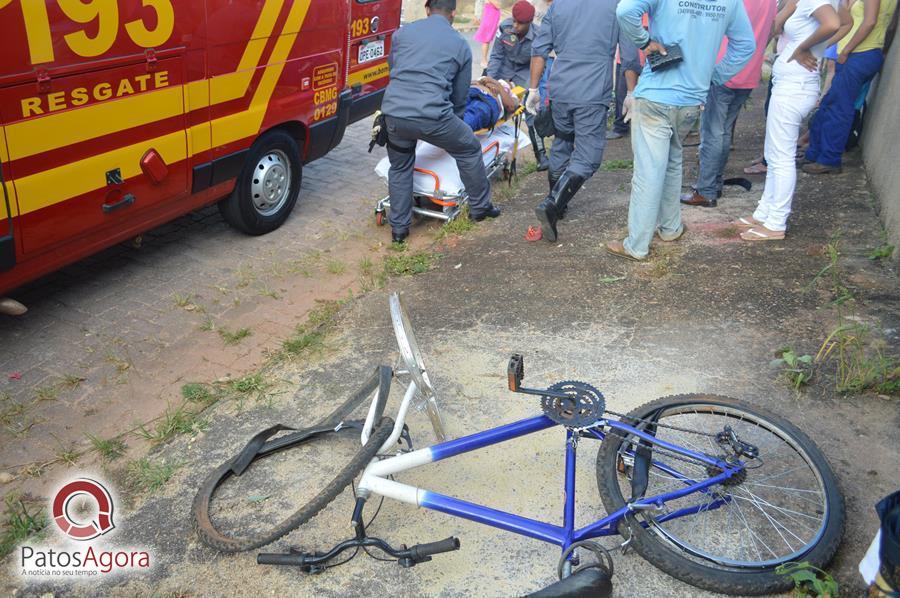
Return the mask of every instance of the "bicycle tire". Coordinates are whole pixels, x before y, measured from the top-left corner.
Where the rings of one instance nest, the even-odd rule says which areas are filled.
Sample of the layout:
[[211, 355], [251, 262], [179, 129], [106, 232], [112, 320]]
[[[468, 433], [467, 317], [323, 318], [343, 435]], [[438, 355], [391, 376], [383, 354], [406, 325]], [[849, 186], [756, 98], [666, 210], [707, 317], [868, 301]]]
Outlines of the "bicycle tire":
[[[369, 440], [353, 458], [315, 497], [269, 531], [245, 537], [237, 537], [229, 536], [216, 529], [210, 518], [210, 506], [214, 492], [219, 485], [231, 476], [232, 461], [230, 460], [211, 473], [200, 488], [192, 504], [192, 512], [194, 525], [197, 535], [205, 544], [222, 552], [229, 553], [243, 552], [259, 548], [277, 540], [312, 519], [326, 506], [341, 494], [351, 482], [372, 460], [393, 431], [394, 419], [385, 416], [373, 431]], [[275, 452], [261, 454], [259, 458], [264, 458]]]
[[[653, 565], [669, 575], [696, 587], [727, 594], [758, 595], [785, 592], [793, 587], [793, 581], [786, 576], [775, 574], [775, 566], [756, 569], [737, 569], [718, 564], [704, 564], [686, 557], [686, 550], [665, 539], [651, 528], [652, 521], [645, 528], [632, 512], [619, 523], [619, 531], [624, 537], [629, 538], [636, 552]], [[686, 394], [663, 397], [637, 408], [629, 413], [622, 421], [627, 424], [629, 419], [646, 419], [666, 408], [707, 405], [717, 406], [743, 412], [777, 427], [803, 449], [822, 482], [827, 509], [823, 530], [819, 539], [800, 559], [820, 568], [825, 567], [834, 556], [840, 543], [844, 525], [844, 503], [836, 477], [820, 449], [798, 428], [780, 416], [738, 400], [714, 395], [698, 394]], [[626, 505], [626, 500], [619, 485], [617, 465], [619, 450], [625, 439], [609, 433], [602, 443], [597, 458], [597, 477], [601, 500], [610, 514]]]

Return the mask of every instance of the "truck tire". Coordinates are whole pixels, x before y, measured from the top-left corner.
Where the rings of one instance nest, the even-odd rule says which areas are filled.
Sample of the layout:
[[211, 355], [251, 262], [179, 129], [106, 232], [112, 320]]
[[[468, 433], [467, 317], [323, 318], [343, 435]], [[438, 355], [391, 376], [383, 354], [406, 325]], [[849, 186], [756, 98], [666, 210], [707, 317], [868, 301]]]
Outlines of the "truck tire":
[[244, 165], [231, 195], [219, 202], [219, 210], [226, 221], [235, 228], [249, 235], [263, 235], [280, 227], [287, 219], [296, 203], [300, 191], [302, 176], [302, 166], [297, 143], [286, 131], [274, 130], [266, 133], [254, 142], [249, 151]]

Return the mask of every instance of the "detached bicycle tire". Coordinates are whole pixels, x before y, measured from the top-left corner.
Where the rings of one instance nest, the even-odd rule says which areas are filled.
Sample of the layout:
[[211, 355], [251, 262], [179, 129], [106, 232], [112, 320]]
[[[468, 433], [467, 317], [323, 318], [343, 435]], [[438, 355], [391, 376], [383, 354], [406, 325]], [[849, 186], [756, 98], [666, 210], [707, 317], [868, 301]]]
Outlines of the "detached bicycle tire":
[[[836, 477], [822, 452], [808, 436], [788, 421], [766, 410], [736, 399], [706, 394], [686, 394], [660, 398], [633, 410], [621, 421], [638, 426], [637, 420], [655, 420], [671, 409], [676, 416], [682, 410], [694, 408], [696, 413], [741, 414], [747, 417], [749, 422], [764, 422], [791, 440], [808, 459], [807, 464], [819, 478], [827, 511], [820, 534], [813, 544], [806, 546], [803, 554], [792, 560], [806, 561], [816, 567], [824, 568], [834, 556], [841, 541], [845, 518], [843, 498]], [[759, 595], [786, 592], [794, 586], [789, 577], [775, 573], [777, 563], [759, 563], [757, 567], [737, 567], [695, 558], [663, 533], [655, 517], [629, 513], [619, 524], [619, 532], [631, 541], [630, 545], [646, 560], [669, 575], [696, 587], [727, 594], [746, 595]], [[597, 458], [597, 475], [600, 497], [609, 514], [625, 506], [627, 500], [620, 486], [618, 471], [620, 447], [626, 442], [622, 436], [608, 434], [602, 443]], [[755, 473], [752, 469], [744, 480], [752, 485]]]
[[[279, 539], [315, 517], [321, 510], [341, 494], [351, 482], [372, 460], [393, 431], [394, 420], [385, 416], [373, 431], [369, 440], [353, 458], [315, 497], [269, 531], [244, 537], [229, 536], [216, 529], [210, 518], [210, 505], [216, 489], [233, 474], [232, 469], [233, 460], [229, 460], [211, 473], [200, 488], [192, 504], [192, 514], [195, 528], [198, 535], [205, 544], [222, 552], [233, 553], [248, 551], [264, 546]], [[264, 458], [278, 451], [262, 454], [257, 458]]]
[[[390, 436], [394, 427], [394, 419], [382, 416], [390, 390], [393, 372], [390, 367], [380, 365], [358, 390], [315, 426], [298, 430], [280, 424], [256, 434], [238, 455], [224, 463], [209, 475], [198, 490], [191, 507], [193, 524], [198, 536], [206, 545], [226, 553], [234, 553], [252, 550], [273, 542], [310, 520], [338, 496], [371, 461]], [[368, 441], [322, 490], [308, 502], [269, 531], [245, 537], [229, 536], [215, 528], [210, 516], [210, 506], [216, 489], [233, 475], [241, 475], [253, 462], [294, 446], [315, 441], [321, 436], [362, 428], [362, 422], [349, 422], [344, 419], [377, 389], [374, 410], [375, 425]], [[282, 430], [292, 430], [293, 433], [269, 440], [272, 435]]]

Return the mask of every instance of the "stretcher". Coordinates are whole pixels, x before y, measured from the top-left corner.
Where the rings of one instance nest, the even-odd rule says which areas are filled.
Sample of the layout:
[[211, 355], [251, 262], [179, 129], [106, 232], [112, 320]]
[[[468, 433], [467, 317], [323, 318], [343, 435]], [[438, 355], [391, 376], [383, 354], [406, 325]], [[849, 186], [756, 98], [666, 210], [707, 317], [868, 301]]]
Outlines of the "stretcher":
[[[442, 149], [420, 140], [416, 148], [416, 160], [413, 191], [413, 214], [449, 222], [457, 218], [469, 200], [454, 159]], [[474, 133], [481, 144], [484, 164], [488, 178], [493, 179], [499, 174], [508, 180], [515, 176], [516, 154], [531, 145], [528, 135], [520, 135], [520, 126], [525, 107], [521, 106], [517, 110], [498, 121], [492, 129], [479, 130]], [[386, 196], [376, 202], [375, 212], [376, 224], [383, 225], [387, 220], [387, 213], [390, 209], [390, 196]], [[375, 172], [388, 183], [390, 164], [386, 156], [376, 165]], [[518, 87], [513, 91], [521, 99], [524, 89]]]

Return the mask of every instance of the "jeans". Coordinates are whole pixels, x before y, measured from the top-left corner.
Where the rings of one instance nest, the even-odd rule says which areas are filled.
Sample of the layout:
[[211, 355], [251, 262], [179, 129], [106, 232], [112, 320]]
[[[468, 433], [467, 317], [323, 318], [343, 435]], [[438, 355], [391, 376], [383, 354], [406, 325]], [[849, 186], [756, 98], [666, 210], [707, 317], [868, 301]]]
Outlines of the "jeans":
[[700, 106], [673, 106], [638, 98], [634, 102], [631, 138], [634, 161], [634, 168], [628, 218], [629, 235], [624, 242], [625, 250], [635, 257], [643, 259], [649, 252], [649, 245], [656, 230], [669, 237], [676, 236], [682, 232], [680, 196], [682, 183], [682, 172], [683, 140], [699, 118]]
[[764, 224], [770, 231], [786, 231], [786, 222], [791, 210], [791, 206], [796, 184], [796, 146], [802, 122], [815, 105], [818, 97], [818, 81], [794, 82], [788, 79], [776, 83], [773, 90], [766, 124], [765, 155], [768, 165], [765, 186], [763, 193], [753, 217]]
[[390, 165], [388, 182], [390, 201], [389, 219], [393, 233], [403, 233], [409, 230], [412, 220], [414, 173], [417, 140], [421, 139], [443, 149], [454, 158], [467, 194], [472, 215], [484, 214], [491, 206], [491, 187], [484, 167], [481, 145], [470, 127], [461, 119], [452, 114], [440, 120], [404, 119], [386, 116], [389, 143], [387, 149]]
[[829, 166], [840, 166], [843, 152], [853, 125], [855, 110], [855, 104], [863, 88], [879, 71], [884, 60], [883, 53], [879, 48], [850, 54], [844, 64], [836, 63], [836, 71], [830, 89], [821, 102], [818, 110], [810, 126], [810, 141], [805, 159]]
[[697, 182], [695, 186], [696, 191], [705, 198], [714, 200], [720, 195], [723, 185], [723, 173], [728, 160], [732, 138], [733, 127], [741, 109], [752, 91], [751, 89], [734, 89], [715, 84], [710, 87], [701, 122], [701, 144], [699, 150], [700, 168]]

